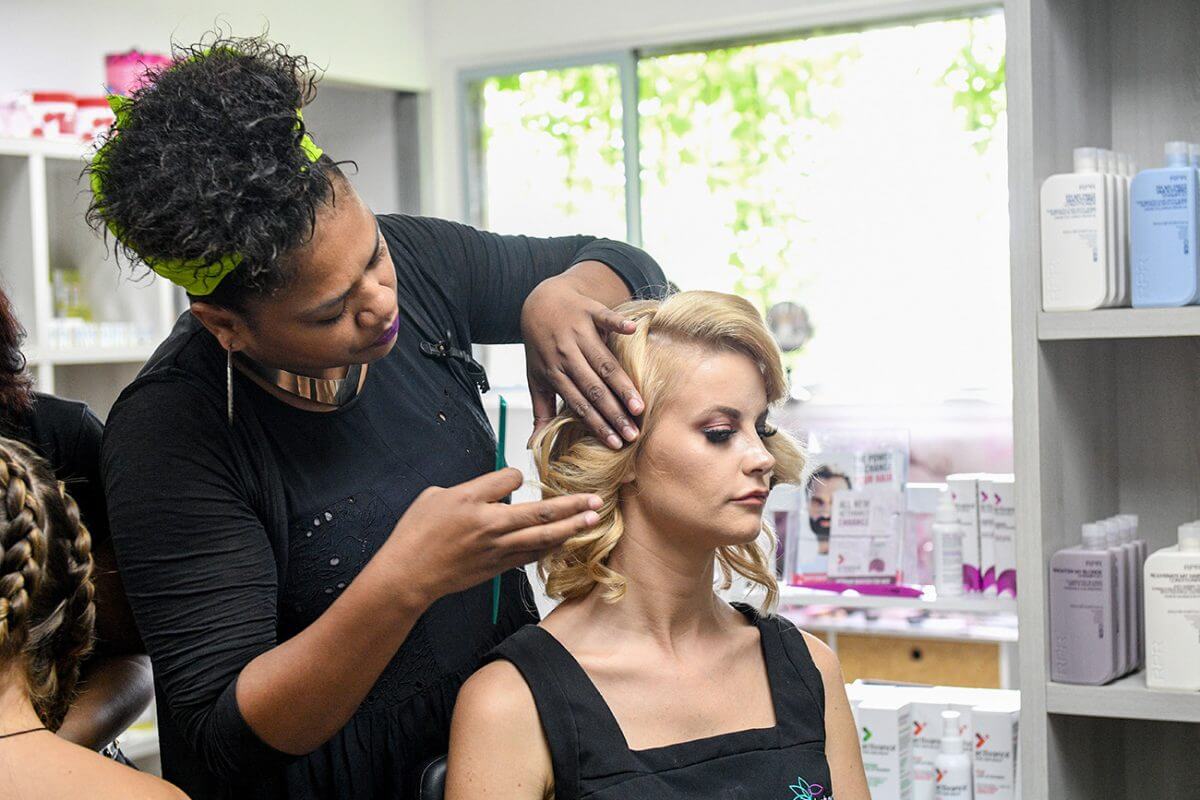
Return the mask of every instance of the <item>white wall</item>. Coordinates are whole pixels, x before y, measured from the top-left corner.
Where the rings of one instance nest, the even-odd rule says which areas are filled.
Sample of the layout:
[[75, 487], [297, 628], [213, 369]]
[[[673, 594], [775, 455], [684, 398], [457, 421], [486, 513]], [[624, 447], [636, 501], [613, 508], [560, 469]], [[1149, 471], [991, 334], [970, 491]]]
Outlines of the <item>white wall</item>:
[[365, 85], [413, 90], [428, 88], [424, 0], [342, 0], [336, 3], [309, 0], [101, 0], [0, 0], [3, 40], [0, 44], [0, 92], [24, 89], [64, 89], [79, 93], [100, 94], [104, 85], [104, 54], [137, 49], [168, 53], [172, 38], [189, 43], [221, 21], [237, 35], [257, 35], [269, 24], [271, 38], [285, 43], [327, 69], [329, 79]]
[[702, 0], [507, 0], [500, 2], [477, 0], [427, 0], [428, 51], [431, 82], [428, 167], [422, 173], [433, 178], [423, 187], [429, 213], [457, 219], [462, 217], [458, 77], [464, 68], [525, 63], [532, 61], [642, 47], [657, 47], [769, 35], [826, 26], [953, 11], [990, 4], [979, 0]]

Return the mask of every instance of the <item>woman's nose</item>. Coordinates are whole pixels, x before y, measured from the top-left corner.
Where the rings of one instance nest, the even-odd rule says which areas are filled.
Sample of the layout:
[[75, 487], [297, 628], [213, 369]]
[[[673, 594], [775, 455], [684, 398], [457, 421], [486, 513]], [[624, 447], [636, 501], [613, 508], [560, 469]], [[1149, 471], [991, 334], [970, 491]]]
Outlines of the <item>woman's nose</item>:
[[766, 473], [770, 472], [773, 468], [776, 462], [775, 458], [765, 446], [760, 445], [747, 455], [748, 472], [751, 474]]
[[370, 299], [356, 315], [357, 324], [365, 328], [375, 328], [392, 321], [396, 308], [396, 298], [395, 289], [390, 289], [380, 284], [372, 289]]

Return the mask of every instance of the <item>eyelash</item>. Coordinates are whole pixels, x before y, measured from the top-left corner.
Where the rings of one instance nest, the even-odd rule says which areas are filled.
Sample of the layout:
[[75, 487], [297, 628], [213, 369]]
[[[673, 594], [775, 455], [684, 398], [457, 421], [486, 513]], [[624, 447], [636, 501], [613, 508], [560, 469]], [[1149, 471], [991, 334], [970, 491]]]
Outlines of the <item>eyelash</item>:
[[318, 321], [320, 325], [331, 325], [342, 319], [346, 314], [348, 307], [347, 305], [343, 305], [342, 309], [336, 316]]
[[[736, 431], [733, 429], [707, 429], [702, 432], [709, 441], [715, 444], [720, 444], [729, 440]], [[778, 431], [778, 429], [770, 426], [765, 426], [757, 430], [758, 435], [764, 439], [774, 436]]]

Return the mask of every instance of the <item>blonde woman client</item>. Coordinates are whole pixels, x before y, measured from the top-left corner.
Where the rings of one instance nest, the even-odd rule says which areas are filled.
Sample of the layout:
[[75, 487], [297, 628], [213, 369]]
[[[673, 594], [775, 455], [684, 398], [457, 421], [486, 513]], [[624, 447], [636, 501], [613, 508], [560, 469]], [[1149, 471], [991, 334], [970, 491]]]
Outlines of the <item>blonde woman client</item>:
[[[777, 595], [761, 511], [768, 491], [775, 483], [797, 481], [804, 461], [795, 441], [767, 425], [768, 406], [786, 396], [779, 353], [756, 310], [740, 298], [711, 292], [683, 292], [662, 301], [630, 303], [622, 309], [637, 323], [636, 334], [611, 339], [612, 350], [646, 402], [641, 438], [621, 451], [610, 451], [573, 415], [564, 412], [535, 440], [535, 455], [546, 496], [591, 492], [604, 499], [599, 526], [573, 538], [541, 562], [549, 594], [563, 602], [537, 626], [527, 625], [504, 642], [462, 690], [453, 719], [446, 800], [522, 800], [738, 798], [773, 800], [865, 800], [869, 797], [855, 730], [837, 658], [823, 643], [768, 612]], [[763, 610], [725, 602], [714, 593], [718, 569], [725, 586], [735, 572], [766, 589]]]

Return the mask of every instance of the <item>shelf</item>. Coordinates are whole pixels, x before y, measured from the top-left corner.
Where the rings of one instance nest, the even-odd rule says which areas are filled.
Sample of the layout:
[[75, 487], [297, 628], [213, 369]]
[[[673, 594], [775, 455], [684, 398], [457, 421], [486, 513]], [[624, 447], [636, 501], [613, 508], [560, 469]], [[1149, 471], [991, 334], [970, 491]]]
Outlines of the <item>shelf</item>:
[[1144, 672], [1138, 672], [1103, 686], [1089, 686], [1047, 682], [1046, 706], [1048, 713], [1095, 717], [1200, 723], [1200, 692], [1173, 692], [1147, 689]]
[[131, 347], [111, 348], [86, 348], [51, 350], [31, 350], [26, 354], [28, 363], [32, 365], [44, 364], [63, 365], [138, 363], [146, 361], [158, 346], [152, 344]]
[[1200, 336], [1200, 306], [1178, 308], [1135, 309], [1131, 308], [1068, 312], [1041, 312], [1038, 316], [1038, 338], [1043, 341], [1177, 337]]
[[77, 140], [0, 138], [0, 156], [22, 156], [41, 155], [48, 158], [73, 160], [82, 162], [90, 154], [91, 144]]
[[[885, 617], [869, 619], [860, 615], [846, 616], [827, 616], [811, 615], [793, 608], [790, 614], [784, 612], [797, 626], [810, 633], [816, 632], [892, 638], [999, 644], [1015, 644], [1018, 640], [1018, 631], [1014, 621], [1007, 625], [995, 624], [982, 624], [978, 621], [969, 621], [965, 618], [920, 618], [920, 622], [903, 618]], [[932, 621], [958, 623], [952, 626], [926, 624]]]
[[828, 606], [852, 609], [918, 609], [933, 612], [995, 614], [1016, 614], [1017, 604], [1015, 599], [972, 595], [938, 598], [931, 588], [926, 588], [926, 594], [921, 597], [889, 597], [870, 595], [839, 594], [791, 586], [780, 588], [780, 605], [796, 607], [809, 606]]

